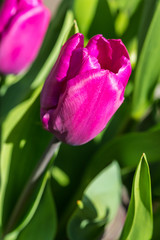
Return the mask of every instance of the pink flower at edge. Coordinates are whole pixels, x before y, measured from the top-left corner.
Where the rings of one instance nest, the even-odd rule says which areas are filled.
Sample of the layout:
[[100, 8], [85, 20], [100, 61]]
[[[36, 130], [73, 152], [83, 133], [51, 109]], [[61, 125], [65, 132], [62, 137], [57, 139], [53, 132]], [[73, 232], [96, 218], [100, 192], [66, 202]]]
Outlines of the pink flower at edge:
[[124, 100], [124, 91], [131, 73], [131, 66], [128, 53], [122, 41], [118, 39], [107, 40], [101, 35], [96, 35], [90, 39], [86, 47], [84, 47], [84, 38], [82, 34], [78, 33], [70, 38], [63, 46], [57, 60], [44, 84], [41, 95], [41, 118], [43, 126], [45, 129], [53, 133], [59, 140], [72, 145], [80, 145], [86, 143], [92, 139], [103, 130], [108, 122]]
[[0, 72], [4, 74], [17, 74], [27, 69], [32, 63], [36, 57], [40, 48], [47, 30], [50, 20], [51, 15], [49, 10], [43, 4], [41, 0], [5, 0], [0, 10]]

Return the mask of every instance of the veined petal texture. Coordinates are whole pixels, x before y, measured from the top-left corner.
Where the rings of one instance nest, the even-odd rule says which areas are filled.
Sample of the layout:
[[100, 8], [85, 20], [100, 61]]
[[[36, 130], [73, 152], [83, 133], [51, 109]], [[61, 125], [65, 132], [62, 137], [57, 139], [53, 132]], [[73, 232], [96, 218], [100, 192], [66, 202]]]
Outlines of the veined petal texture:
[[79, 33], [72, 36], [63, 46], [57, 61], [45, 82], [41, 95], [41, 118], [44, 128], [53, 133], [60, 140], [72, 145], [80, 145], [86, 143], [92, 139], [105, 128], [105, 126], [122, 103], [124, 99], [124, 91], [130, 75], [131, 73], [131, 66], [128, 53], [124, 45], [121, 40], [107, 40], [101, 35], [97, 35], [90, 39], [86, 47], [83, 46], [83, 35]]

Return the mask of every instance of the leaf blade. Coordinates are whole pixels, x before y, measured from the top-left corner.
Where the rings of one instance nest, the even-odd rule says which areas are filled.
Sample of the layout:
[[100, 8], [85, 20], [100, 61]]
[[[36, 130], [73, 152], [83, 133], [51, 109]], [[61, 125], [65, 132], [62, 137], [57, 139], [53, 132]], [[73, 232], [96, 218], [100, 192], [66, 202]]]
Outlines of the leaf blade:
[[[146, 240], [151, 239], [152, 235], [153, 227], [152, 204], [151, 195], [151, 184], [150, 177], [149, 168], [145, 154], [143, 154], [135, 174], [132, 187], [132, 191], [130, 203], [124, 228], [120, 239], [122, 240], [127, 239], [127, 240], [142, 239]], [[145, 224], [145, 231], [143, 231], [144, 226]]]
[[118, 165], [115, 161], [109, 166], [107, 167], [96, 176], [88, 186], [85, 190], [83, 196], [82, 200], [77, 201], [78, 207], [75, 211], [70, 219], [68, 226], [68, 235], [71, 240], [77, 239], [78, 240], [82, 239], [87, 240], [92, 239], [97, 239], [102, 232], [105, 224], [113, 219], [117, 212], [118, 208], [120, 204], [121, 194], [121, 185], [120, 170]]
[[159, 53], [160, 51], [160, 44], [159, 46], [160, 38], [160, 17], [159, 19], [160, 11], [160, 2], [158, 1], [156, 9], [150, 26], [143, 46], [141, 53], [136, 71], [135, 80], [135, 85], [133, 94], [132, 109], [132, 116], [135, 118], [141, 118], [147, 109], [150, 104], [152, 100], [151, 98], [153, 93], [154, 85], [155, 85], [157, 80], [160, 73], [159, 67], [160, 57]]

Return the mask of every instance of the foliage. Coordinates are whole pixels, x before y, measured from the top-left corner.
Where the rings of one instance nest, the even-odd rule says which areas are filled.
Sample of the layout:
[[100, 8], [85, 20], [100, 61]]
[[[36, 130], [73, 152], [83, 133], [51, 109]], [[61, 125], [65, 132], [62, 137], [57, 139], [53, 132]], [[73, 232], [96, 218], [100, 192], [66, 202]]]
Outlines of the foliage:
[[[160, 166], [160, 82], [160, 0], [154, 0], [82, 0], [63, 0], [53, 16], [46, 36], [38, 56], [28, 71], [19, 75], [0, 76], [1, 87], [0, 92], [1, 151], [0, 168], [0, 240], [14, 240], [37, 239], [41, 240], [66, 239], [77, 240], [82, 239], [90, 240], [103, 238], [107, 240], [107, 232], [103, 237], [103, 232], [115, 221], [121, 222], [124, 226], [112, 229], [117, 233], [116, 239], [156, 240], [160, 238], [159, 224], [160, 218], [160, 176], [159, 172]], [[69, 36], [78, 31], [83, 32], [85, 39], [85, 43], [95, 34], [102, 34], [107, 38], [121, 38], [129, 52], [133, 71], [125, 92], [125, 100], [123, 104], [113, 117], [104, 131], [93, 140], [85, 145], [74, 147], [65, 144], [61, 144], [59, 151], [52, 159], [43, 172], [35, 181], [30, 193], [24, 202], [19, 214], [13, 217], [19, 199], [52, 137], [50, 133], [42, 129], [39, 114], [40, 106], [39, 102], [41, 88], [55, 61], [63, 44]], [[124, 219], [117, 219], [117, 215], [121, 207], [127, 216], [124, 225]], [[124, 200], [123, 191], [124, 187], [128, 191], [129, 209], [128, 202]]]

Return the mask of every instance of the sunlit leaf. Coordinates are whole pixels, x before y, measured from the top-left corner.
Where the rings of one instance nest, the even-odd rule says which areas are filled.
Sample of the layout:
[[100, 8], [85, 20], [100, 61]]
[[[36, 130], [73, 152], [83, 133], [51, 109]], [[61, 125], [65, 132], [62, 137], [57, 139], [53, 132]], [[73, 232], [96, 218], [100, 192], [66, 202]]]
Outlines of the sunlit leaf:
[[75, 0], [74, 3], [74, 7], [75, 17], [78, 23], [79, 28], [80, 26], [80, 31], [84, 34], [86, 34], [94, 17], [95, 14], [98, 1], [99, 0]]
[[122, 234], [120, 239], [123, 240], [136, 240], [134, 239], [141, 240], [141, 239], [146, 240], [151, 239], [152, 235], [153, 227], [152, 206], [151, 187], [149, 168], [145, 154], [144, 153], [137, 168], [134, 178], [133, 182], [131, 198], [128, 211], [127, 216]]
[[103, 171], [98, 174], [95, 179], [93, 179], [84, 192], [82, 200], [77, 200], [78, 207], [69, 221], [68, 230], [69, 239], [78, 240], [84, 239], [89, 240], [97, 239], [102, 232], [105, 224], [113, 219], [117, 212], [120, 203], [121, 195], [121, 185], [120, 170], [118, 164], [114, 161], [110, 166], [106, 167]]
[[[66, 32], [66, 34], [63, 40], [63, 44], [73, 35], [79, 32], [79, 27], [78, 29], [77, 21], [75, 20], [73, 20], [73, 23], [68, 30], [68, 32]], [[72, 11], [67, 12], [73, 17], [73, 15]]]

